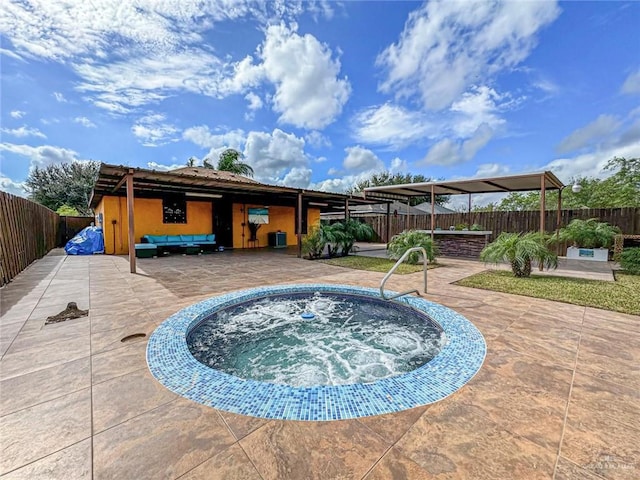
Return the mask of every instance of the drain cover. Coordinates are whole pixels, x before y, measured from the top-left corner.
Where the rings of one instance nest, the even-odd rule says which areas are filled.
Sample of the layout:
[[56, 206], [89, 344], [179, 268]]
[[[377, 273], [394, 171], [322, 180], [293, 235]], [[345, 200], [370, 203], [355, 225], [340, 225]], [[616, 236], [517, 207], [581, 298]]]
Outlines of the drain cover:
[[129, 335], [121, 339], [121, 342], [127, 342], [146, 337], [146, 334], [144, 333], [137, 333]]

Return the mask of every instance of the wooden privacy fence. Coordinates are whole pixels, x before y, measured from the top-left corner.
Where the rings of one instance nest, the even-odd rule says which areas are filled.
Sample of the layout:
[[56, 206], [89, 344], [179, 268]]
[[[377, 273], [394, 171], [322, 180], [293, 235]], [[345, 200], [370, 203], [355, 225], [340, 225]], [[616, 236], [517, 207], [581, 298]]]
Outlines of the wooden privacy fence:
[[94, 221], [94, 217], [72, 216], [59, 216], [59, 225], [57, 237], [57, 246], [64, 247], [68, 241], [85, 228], [91, 225]]
[[[494, 211], [492, 212], [482, 212], [462, 213], [440, 214], [436, 215], [436, 227], [447, 231], [451, 226], [480, 224], [480, 229], [492, 231], [494, 237], [503, 232], [519, 232], [540, 231], [540, 211]], [[577, 209], [561, 211], [561, 226], [565, 226], [572, 220], [576, 218], [582, 219], [597, 218], [601, 221], [619, 227], [624, 234], [640, 234], [640, 208], [629, 207], [627, 208], [601, 209]], [[431, 226], [431, 217], [429, 213], [424, 215], [390, 216], [390, 237], [407, 229], [424, 229], [429, 230]], [[386, 235], [387, 217], [383, 215], [374, 217], [361, 217], [360, 220], [371, 225], [381, 241], [388, 242]], [[557, 210], [547, 210], [545, 218], [545, 231], [554, 232], [556, 228], [557, 218]]]
[[22, 198], [0, 191], [0, 286], [5, 285], [20, 272], [35, 260], [42, 257], [56, 246], [59, 217], [56, 213], [41, 205]]

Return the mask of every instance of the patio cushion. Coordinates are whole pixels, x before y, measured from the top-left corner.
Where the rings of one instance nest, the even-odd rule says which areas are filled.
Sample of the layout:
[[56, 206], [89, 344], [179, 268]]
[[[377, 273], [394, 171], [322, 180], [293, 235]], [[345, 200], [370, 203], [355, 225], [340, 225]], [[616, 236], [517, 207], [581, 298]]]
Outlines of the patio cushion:
[[165, 235], [146, 235], [141, 238], [148, 240], [147, 241], [150, 243], [160, 244], [168, 242], [167, 241], [167, 236]]
[[187, 243], [193, 243], [194, 241], [194, 235], [180, 235], [181, 241]]
[[207, 240], [208, 235], [204, 234], [197, 234], [192, 236], [192, 241], [195, 243], [202, 242], [206, 242]]
[[178, 244], [178, 245], [183, 243], [183, 241], [180, 235], [168, 235], [167, 238], [167, 243], [174, 244]]
[[206, 241], [215, 243], [215, 234], [208, 234], [207, 233], [206, 238], [207, 236]]

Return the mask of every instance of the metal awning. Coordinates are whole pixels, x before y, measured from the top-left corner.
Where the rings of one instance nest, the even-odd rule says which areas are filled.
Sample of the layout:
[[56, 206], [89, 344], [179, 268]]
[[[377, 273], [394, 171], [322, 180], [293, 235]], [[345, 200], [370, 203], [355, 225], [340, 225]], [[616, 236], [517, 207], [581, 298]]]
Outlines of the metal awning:
[[524, 174], [485, 178], [475, 178], [456, 180], [430, 182], [371, 187], [365, 188], [365, 194], [367, 198], [398, 199], [419, 196], [429, 196], [432, 192], [436, 195], [446, 195], [488, 193], [505, 193], [517, 191], [526, 191], [541, 190], [542, 186], [546, 189], [561, 189], [564, 185], [552, 172], [547, 171]]

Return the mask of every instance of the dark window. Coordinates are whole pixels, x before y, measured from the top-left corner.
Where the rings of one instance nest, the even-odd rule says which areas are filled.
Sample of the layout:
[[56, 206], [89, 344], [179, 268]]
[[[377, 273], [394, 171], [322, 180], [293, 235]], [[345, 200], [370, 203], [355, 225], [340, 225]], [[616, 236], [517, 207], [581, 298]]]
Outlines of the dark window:
[[172, 196], [163, 197], [163, 223], [168, 224], [187, 224], [186, 200], [184, 195], [174, 195]]

